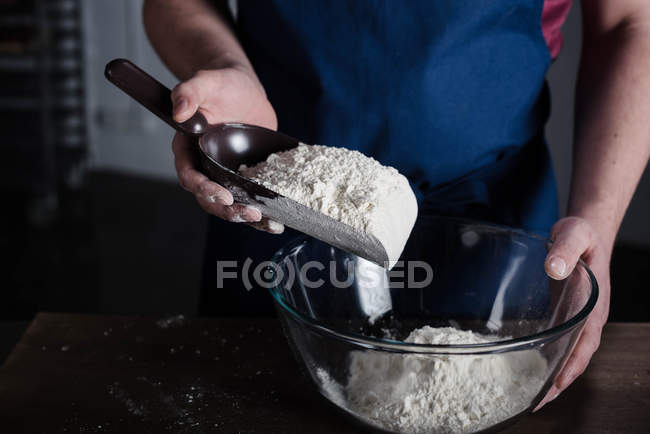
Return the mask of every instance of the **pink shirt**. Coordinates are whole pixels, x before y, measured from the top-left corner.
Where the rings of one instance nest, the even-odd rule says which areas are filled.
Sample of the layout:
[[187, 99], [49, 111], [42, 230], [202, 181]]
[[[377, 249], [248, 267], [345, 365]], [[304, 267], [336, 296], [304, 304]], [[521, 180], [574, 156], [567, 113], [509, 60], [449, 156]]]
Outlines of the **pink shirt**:
[[542, 29], [552, 59], [556, 58], [560, 51], [562, 44], [562, 37], [561, 28], [571, 8], [572, 0], [545, 0], [542, 16]]

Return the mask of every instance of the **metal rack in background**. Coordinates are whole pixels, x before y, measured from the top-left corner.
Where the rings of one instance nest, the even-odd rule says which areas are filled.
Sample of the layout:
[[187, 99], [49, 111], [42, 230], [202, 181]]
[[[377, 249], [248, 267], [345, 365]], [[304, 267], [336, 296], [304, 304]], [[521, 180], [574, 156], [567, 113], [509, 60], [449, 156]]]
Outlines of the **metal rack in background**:
[[56, 216], [61, 192], [65, 189], [78, 189], [82, 187], [85, 164], [88, 154], [83, 67], [82, 5], [80, 0], [0, 0], [0, 144], [2, 151], [0, 159], [0, 189], [29, 194], [28, 217], [33, 224], [46, 224]]

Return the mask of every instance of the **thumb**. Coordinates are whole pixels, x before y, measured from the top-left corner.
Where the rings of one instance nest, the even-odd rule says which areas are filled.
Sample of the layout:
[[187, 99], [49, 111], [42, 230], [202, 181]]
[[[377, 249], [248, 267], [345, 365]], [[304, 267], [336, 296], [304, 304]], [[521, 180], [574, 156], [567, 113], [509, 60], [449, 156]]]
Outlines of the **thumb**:
[[552, 229], [552, 235], [553, 243], [547, 256], [545, 263], [545, 268], [549, 276], [555, 279], [563, 279], [571, 273], [581, 256], [589, 251], [593, 244], [594, 235], [588, 223], [581, 219], [573, 217], [569, 217], [559, 221]]
[[193, 116], [205, 99], [208, 92], [208, 83], [205, 83], [205, 77], [194, 77], [189, 80], [181, 83], [174, 88], [171, 94], [173, 109], [173, 119], [177, 122], [184, 122]]

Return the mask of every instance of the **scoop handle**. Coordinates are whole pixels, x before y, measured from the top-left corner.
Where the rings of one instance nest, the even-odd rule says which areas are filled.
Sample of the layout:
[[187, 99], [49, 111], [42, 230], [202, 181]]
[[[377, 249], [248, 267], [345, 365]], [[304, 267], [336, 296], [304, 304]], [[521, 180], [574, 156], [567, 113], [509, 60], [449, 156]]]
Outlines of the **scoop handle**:
[[208, 128], [208, 123], [204, 116], [198, 111], [189, 119], [181, 123], [174, 121], [172, 116], [173, 108], [170, 90], [157, 80], [128, 60], [118, 58], [107, 63], [104, 74], [108, 80], [165, 122], [180, 132], [194, 136], [198, 136], [204, 133]]

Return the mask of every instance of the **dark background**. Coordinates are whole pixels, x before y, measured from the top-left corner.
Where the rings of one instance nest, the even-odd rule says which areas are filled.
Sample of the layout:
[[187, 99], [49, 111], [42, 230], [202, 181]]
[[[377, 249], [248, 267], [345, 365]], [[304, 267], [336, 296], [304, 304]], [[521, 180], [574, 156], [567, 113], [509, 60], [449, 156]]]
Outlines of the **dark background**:
[[[140, 15], [141, 0], [0, 0], [0, 137], [2, 148], [0, 187], [2, 204], [0, 242], [3, 254], [0, 313], [2, 339], [8, 342], [17, 337], [25, 324], [37, 311], [52, 311], [139, 314], [181, 313], [196, 315], [206, 218], [191, 196], [180, 189], [175, 181], [170, 146], [172, 131], [106, 82], [102, 74], [104, 64], [113, 57], [129, 57], [171, 87], [175, 82], [153, 53], [143, 32]], [[646, 173], [623, 224], [612, 262], [612, 321], [650, 321], [650, 299], [647, 273], [650, 263], [650, 176]], [[580, 17], [577, 3], [565, 27], [565, 48], [548, 75], [553, 95], [553, 113], [547, 132], [557, 174], [562, 208], [566, 203], [571, 162], [573, 91], [580, 46]]]

